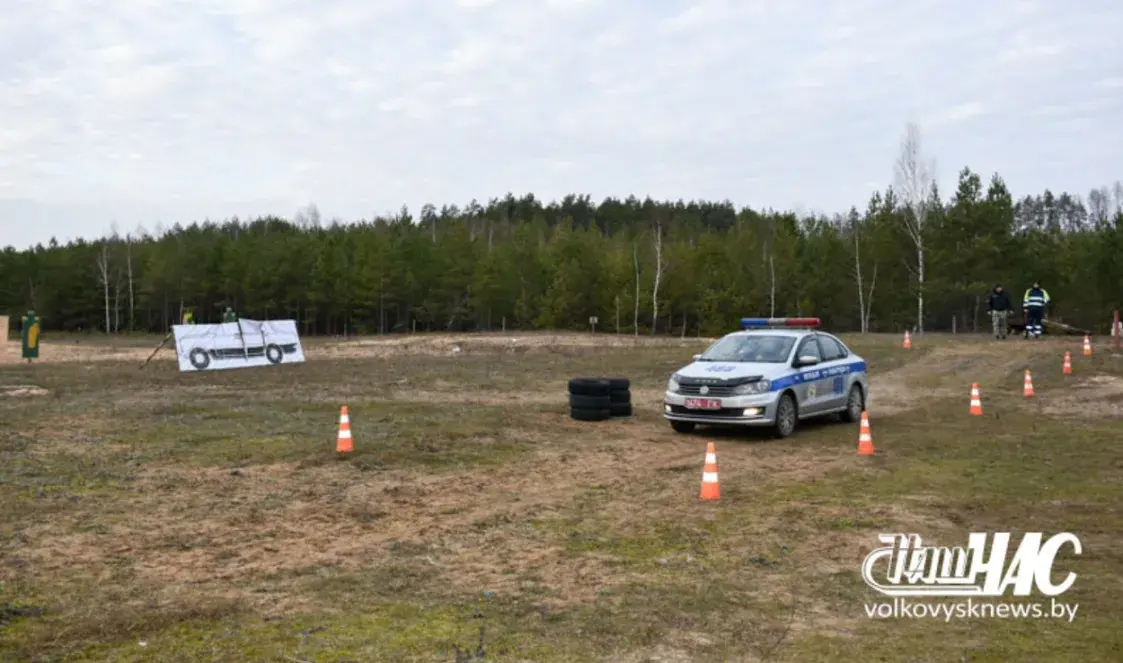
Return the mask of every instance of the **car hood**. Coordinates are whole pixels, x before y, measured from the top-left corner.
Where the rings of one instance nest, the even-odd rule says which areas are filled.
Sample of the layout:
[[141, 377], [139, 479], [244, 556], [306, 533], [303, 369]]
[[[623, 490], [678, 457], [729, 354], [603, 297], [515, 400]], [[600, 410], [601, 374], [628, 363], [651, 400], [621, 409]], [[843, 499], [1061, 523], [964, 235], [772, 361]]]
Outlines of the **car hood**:
[[753, 378], [773, 380], [791, 372], [789, 364], [734, 362], [696, 361], [676, 372], [675, 376], [692, 380], [702, 380], [720, 382], [735, 380], [739, 381]]

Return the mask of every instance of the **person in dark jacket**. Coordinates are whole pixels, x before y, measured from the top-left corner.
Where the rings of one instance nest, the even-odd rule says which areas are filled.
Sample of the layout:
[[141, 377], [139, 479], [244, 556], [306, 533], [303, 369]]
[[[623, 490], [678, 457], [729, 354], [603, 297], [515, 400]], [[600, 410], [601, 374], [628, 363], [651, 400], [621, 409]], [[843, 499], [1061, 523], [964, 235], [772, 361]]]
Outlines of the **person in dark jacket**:
[[997, 284], [988, 297], [987, 310], [990, 314], [992, 318], [993, 333], [996, 339], [1006, 339], [1008, 334], [1008, 320], [1009, 312], [1014, 310], [1008, 295], [1004, 290], [1002, 284]]

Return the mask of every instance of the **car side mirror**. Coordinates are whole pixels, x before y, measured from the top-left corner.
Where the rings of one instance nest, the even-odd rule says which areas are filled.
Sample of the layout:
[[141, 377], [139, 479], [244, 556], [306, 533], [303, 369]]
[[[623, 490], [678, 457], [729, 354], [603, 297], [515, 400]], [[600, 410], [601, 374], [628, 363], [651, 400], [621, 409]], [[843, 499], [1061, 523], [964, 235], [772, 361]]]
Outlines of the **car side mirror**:
[[693, 360], [696, 361], [700, 359], [702, 355], [700, 354], [694, 354], [693, 356]]
[[820, 363], [819, 358], [812, 356], [802, 356], [797, 359], [796, 364], [801, 367], [806, 366], [812, 366]]

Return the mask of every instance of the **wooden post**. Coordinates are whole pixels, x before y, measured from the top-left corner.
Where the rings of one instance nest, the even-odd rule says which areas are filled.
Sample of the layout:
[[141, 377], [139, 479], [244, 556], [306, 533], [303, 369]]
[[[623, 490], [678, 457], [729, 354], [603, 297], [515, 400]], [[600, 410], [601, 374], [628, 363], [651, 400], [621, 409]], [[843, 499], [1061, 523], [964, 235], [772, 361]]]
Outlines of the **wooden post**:
[[1121, 325], [1119, 310], [1115, 310], [1113, 317], [1113, 332], [1114, 340], [1113, 344], [1115, 349], [1119, 350], [1123, 344], [1123, 325]]
[[160, 344], [154, 349], [152, 353], [139, 368], [143, 369], [155, 356], [167, 343], [172, 337], [175, 331], [173, 330], [168, 332], [168, 333]]
[[956, 316], [953, 316], [952, 323], [952, 332], [954, 336], [956, 333]]

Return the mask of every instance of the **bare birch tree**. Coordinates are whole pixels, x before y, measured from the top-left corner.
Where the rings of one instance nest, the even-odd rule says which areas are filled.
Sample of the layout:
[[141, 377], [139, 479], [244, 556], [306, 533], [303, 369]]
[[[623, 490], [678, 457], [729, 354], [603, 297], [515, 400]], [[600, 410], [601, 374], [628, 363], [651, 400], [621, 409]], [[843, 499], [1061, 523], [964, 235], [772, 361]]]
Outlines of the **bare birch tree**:
[[122, 275], [120, 266], [118, 265], [114, 279], [113, 294], [113, 329], [114, 333], [120, 333], [120, 317], [121, 313], [120, 300]]
[[872, 307], [872, 302], [878, 267], [878, 263], [875, 261], [869, 288], [868, 294], [865, 301], [865, 310], [862, 322], [862, 332], [865, 333], [869, 331], [869, 323]]
[[126, 235], [126, 258], [128, 285], [129, 308], [128, 325], [129, 332], [135, 331], [135, 305], [134, 276], [131, 255], [132, 235]]
[[866, 311], [863, 288], [864, 289], [861, 270], [861, 258], [858, 225], [856, 218], [851, 227], [854, 239], [855, 275], [857, 285], [859, 304], [860, 326], [860, 332], [864, 334], [867, 333], [866, 318]]
[[901, 143], [901, 150], [895, 169], [896, 188], [904, 207], [903, 221], [905, 231], [915, 248], [916, 260], [915, 268], [908, 266], [917, 279], [917, 315], [916, 332], [923, 335], [925, 270], [925, 240], [928, 202], [935, 165], [931, 162], [925, 163], [922, 155], [920, 130], [917, 124], [909, 123]]
[[774, 222], [768, 223], [768, 236], [761, 241], [762, 251], [762, 266], [767, 268], [770, 276], [769, 283], [769, 289], [770, 317], [775, 317], [776, 286], [774, 256], [775, 228]]
[[653, 280], [653, 312], [652, 335], [656, 333], [659, 308], [658, 307], [658, 296], [660, 283], [664, 266], [662, 252], [662, 242], [663, 232], [661, 220], [657, 219], [655, 225], [655, 233], [653, 242], [655, 251], [655, 272]]
[[109, 286], [110, 282], [109, 269], [109, 249], [108, 242], [103, 242], [97, 260], [97, 264], [99, 272], [99, 280], [103, 288], [105, 320], [105, 330], [108, 335], [111, 331], [110, 302]]
[[876, 280], [878, 265], [874, 262], [872, 275], [867, 296], [864, 290], [861, 257], [860, 230], [856, 217], [851, 224], [854, 241], [855, 266], [854, 270], [858, 292], [860, 320], [860, 331], [864, 334], [868, 332], [873, 293]]
[[640, 272], [638, 256], [638, 246], [636, 242], [633, 242], [633, 260], [635, 279], [634, 308], [633, 331], [633, 336], [638, 336], [639, 303], [640, 291]]
[[770, 277], [770, 317], [775, 318], [776, 302], [776, 284], [775, 269], [774, 256], [770, 251], [768, 258]]

